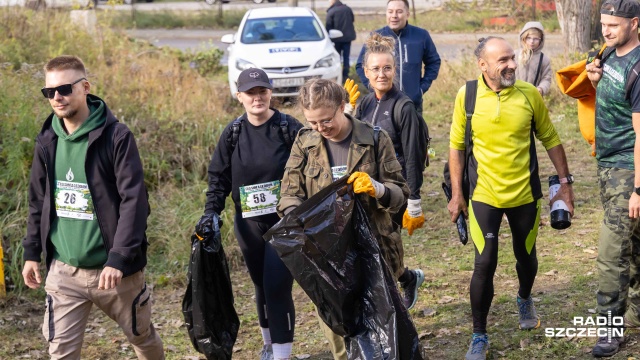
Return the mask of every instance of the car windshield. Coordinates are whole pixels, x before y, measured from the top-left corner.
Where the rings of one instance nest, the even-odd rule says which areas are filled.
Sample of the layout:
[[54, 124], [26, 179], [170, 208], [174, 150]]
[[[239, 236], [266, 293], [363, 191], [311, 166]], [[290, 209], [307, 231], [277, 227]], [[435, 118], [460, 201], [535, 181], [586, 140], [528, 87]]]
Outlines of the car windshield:
[[241, 38], [241, 42], [246, 44], [265, 43], [288, 42], [311, 41], [317, 41], [322, 40], [324, 36], [320, 25], [313, 16], [307, 17], [270, 18], [256, 19], [250, 19], [246, 21]]

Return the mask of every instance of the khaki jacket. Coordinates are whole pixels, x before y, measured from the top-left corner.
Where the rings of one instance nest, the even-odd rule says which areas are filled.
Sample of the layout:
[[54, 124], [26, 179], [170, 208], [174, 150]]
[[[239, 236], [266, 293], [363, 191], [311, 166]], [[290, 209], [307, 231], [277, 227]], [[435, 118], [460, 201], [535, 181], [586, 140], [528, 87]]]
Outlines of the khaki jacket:
[[[365, 172], [377, 181], [385, 185], [390, 193], [390, 202], [388, 207], [384, 207], [374, 198], [366, 194], [358, 195], [368, 215], [382, 252], [389, 265], [398, 278], [404, 270], [402, 244], [399, 232], [394, 232], [390, 214], [395, 214], [408, 199], [409, 189], [401, 173], [401, 167], [396, 158], [392, 142], [385, 131], [380, 132], [378, 147], [378, 160], [375, 159], [374, 140], [374, 131], [372, 126], [346, 115], [353, 125], [352, 136], [347, 163], [347, 172], [350, 174], [356, 171]], [[281, 198], [277, 208], [279, 216], [283, 216], [286, 208], [298, 206], [307, 199], [331, 184], [333, 180], [327, 152], [321, 133], [306, 127], [301, 129], [293, 145], [285, 170], [281, 184]]]

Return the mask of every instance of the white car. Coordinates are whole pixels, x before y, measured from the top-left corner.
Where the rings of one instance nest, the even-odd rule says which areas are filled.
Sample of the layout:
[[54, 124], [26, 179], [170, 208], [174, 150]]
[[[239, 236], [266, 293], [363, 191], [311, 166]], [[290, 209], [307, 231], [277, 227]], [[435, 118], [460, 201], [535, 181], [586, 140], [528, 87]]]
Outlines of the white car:
[[323, 78], [342, 83], [342, 73], [340, 57], [333, 45], [331, 39], [343, 36], [342, 32], [338, 30], [327, 31], [318, 17], [311, 9], [300, 7], [271, 7], [248, 10], [241, 22], [237, 33], [224, 35], [220, 41], [230, 44], [228, 48], [228, 77], [231, 94], [234, 98], [237, 91], [236, 80], [241, 72], [248, 68], [261, 68], [268, 74], [273, 88], [273, 96], [284, 97], [296, 96], [304, 82], [312, 78]]

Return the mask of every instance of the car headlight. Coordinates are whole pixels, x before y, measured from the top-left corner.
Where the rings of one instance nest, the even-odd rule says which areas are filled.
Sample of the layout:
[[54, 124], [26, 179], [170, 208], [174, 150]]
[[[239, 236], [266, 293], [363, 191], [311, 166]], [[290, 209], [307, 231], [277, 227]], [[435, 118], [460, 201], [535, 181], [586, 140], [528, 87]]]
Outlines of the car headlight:
[[239, 59], [237, 59], [236, 64], [236, 68], [239, 70], [245, 70], [251, 68], [257, 68], [257, 66], [252, 63], [245, 60]]
[[334, 63], [334, 59], [332, 54], [329, 55], [325, 57], [324, 57], [317, 62], [314, 67], [315, 68], [332, 67]]

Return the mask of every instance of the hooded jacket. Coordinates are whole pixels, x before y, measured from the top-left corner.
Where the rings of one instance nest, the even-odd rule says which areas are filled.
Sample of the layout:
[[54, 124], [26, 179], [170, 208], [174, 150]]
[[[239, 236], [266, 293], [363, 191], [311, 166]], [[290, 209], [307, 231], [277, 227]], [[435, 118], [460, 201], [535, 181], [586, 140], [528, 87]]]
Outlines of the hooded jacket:
[[[142, 164], [133, 135], [126, 125], [120, 123], [105, 104], [104, 111], [106, 119], [103, 125], [89, 132], [85, 166], [86, 177], [108, 258], [104, 266], [113, 267], [123, 272], [123, 276], [132, 275], [145, 267], [147, 262], [146, 251], [148, 245], [145, 232], [150, 209], [144, 180]], [[56, 214], [54, 200], [52, 193], [55, 188], [54, 177], [55, 160], [58, 137], [52, 127], [53, 112], [45, 121], [41, 132], [37, 135], [28, 191], [29, 214], [27, 226], [27, 234], [23, 242], [24, 252], [23, 259], [40, 262], [42, 252], [48, 269], [53, 259], [53, 245], [49, 236], [52, 221]], [[89, 94], [87, 99], [104, 103], [99, 97]]]
[[[400, 86], [400, 90], [409, 96], [414, 103], [418, 106], [422, 104], [422, 95], [428, 91], [433, 81], [437, 78], [441, 64], [441, 60], [434, 44], [427, 30], [408, 24], [397, 34], [387, 26], [375, 31], [384, 36], [389, 36], [395, 39], [395, 53], [397, 74], [396, 78]], [[364, 56], [367, 47], [362, 47], [356, 66], [357, 73], [365, 87], [369, 88], [369, 81], [365, 75], [363, 66]], [[424, 76], [423, 73], [423, 63], [424, 65]]]
[[[520, 48], [517, 54], [517, 60], [518, 66], [516, 70], [516, 78], [530, 83], [537, 87], [542, 93], [542, 95], [547, 95], [550, 89], [552, 73], [549, 55], [543, 55], [542, 51], [544, 46], [545, 38], [543, 27], [540, 22], [529, 22], [524, 25], [519, 35], [520, 43]], [[522, 52], [526, 47], [525, 39], [523, 39], [523, 34], [528, 30], [534, 28], [539, 30], [542, 34], [540, 43], [537, 49], [532, 53], [528, 63], [524, 64], [522, 62]], [[534, 84], [539, 65], [540, 63], [540, 75], [536, 83]]]

